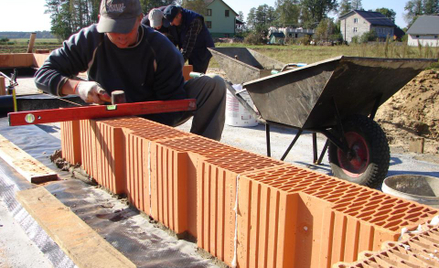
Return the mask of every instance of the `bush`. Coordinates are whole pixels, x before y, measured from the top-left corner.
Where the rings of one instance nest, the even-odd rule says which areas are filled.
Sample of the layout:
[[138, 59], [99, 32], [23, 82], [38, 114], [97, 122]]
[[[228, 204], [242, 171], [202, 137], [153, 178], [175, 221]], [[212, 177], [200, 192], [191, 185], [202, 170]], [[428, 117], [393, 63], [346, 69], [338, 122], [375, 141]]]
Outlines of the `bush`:
[[3, 38], [0, 38], [0, 43], [4, 43], [2, 44], [9, 42], [9, 38], [5, 37], [1, 37]]
[[304, 36], [298, 39], [298, 43], [302, 45], [309, 45], [311, 40], [311, 37], [307, 35], [305, 36]]
[[360, 41], [362, 43], [366, 43], [372, 41], [376, 41], [378, 37], [375, 31], [372, 30], [372, 31], [367, 32], [362, 35], [361, 34]]
[[359, 37], [357, 36], [353, 36], [355, 37], [352, 37], [351, 43], [356, 44], [360, 43], [359, 42]]
[[330, 36], [330, 40], [333, 41], [337, 42], [338, 43], [342, 43], [343, 41], [343, 37], [341, 33], [339, 32], [340, 33], [335, 33]]
[[260, 33], [250, 32], [244, 39], [244, 41], [245, 43], [253, 45], [266, 44], [266, 42], [267, 42], [263, 36], [264, 35], [258, 34]]

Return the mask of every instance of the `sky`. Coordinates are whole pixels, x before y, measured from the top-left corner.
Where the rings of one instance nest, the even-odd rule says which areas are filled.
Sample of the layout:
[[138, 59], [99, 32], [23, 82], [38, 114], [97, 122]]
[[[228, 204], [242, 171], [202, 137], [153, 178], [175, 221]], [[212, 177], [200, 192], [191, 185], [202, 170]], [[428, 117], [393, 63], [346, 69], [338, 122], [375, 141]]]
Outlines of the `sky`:
[[[25, 32], [42, 31], [50, 31], [50, 14], [44, 14], [46, 1], [47, 0], [0, 0], [0, 32], [5, 31], [21, 31]], [[384, 7], [387, 8], [392, 9], [397, 13], [395, 22], [399, 27], [403, 28], [407, 25], [403, 18], [404, 7], [408, 0], [362, 0], [362, 5], [365, 10], [380, 8]], [[236, 12], [243, 11], [245, 18], [252, 7], [257, 7], [264, 4], [275, 7], [275, 0], [243, 0], [239, 1], [233, 0], [223, 0], [227, 4]]]

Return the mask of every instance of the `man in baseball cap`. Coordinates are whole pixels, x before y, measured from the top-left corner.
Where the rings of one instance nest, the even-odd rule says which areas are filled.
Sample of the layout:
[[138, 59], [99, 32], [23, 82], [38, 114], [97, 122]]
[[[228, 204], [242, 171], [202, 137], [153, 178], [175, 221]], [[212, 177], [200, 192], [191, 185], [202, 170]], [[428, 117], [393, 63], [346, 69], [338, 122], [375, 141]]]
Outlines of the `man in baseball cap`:
[[170, 23], [165, 17], [164, 19], [164, 14], [163, 12], [166, 8], [168, 6], [162, 6], [160, 7], [151, 9], [148, 14], [148, 15], [143, 18], [141, 22], [144, 25], [149, 26], [160, 32], [166, 36], [167, 36], [170, 41], [176, 46], [178, 43], [178, 35], [176, 27], [170, 25]]
[[100, 11], [99, 22], [97, 28], [98, 31], [102, 33], [120, 33], [124, 34], [128, 33], [132, 30], [135, 23], [138, 18], [142, 13], [142, 11], [139, 0], [104, 0], [101, 2]]
[[210, 33], [205, 24], [204, 17], [196, 12], [174, 5], [169, 5], [163, 12], [165, 17], [170, 23], [174, 27], [178, 28], [177, 32], [179, 33], [178, 40], [178, 45], [185, 61], [188, 60], [189, 64], [193, 66], [193, 71], [198, 72], [205, 73], [208, 67], [210, 59], [212, 56], [207, 47], [215, 47], [214, 43]]
[[[196, 111], [141, 115], [142, 117], [171, 126], [176, 126], [193, 116], [191, 132], [216, 140], [220, 139], [224, 125], [225, 115], [225, 99], [226, 87], [223, 79], [216, 75], [203, 76], [184, 81], [182, 70], [184, 63], [182, 56], [173, 44], [163, 35], [152, 28], [142, 25], [141, 21], [143, 16], [139, 0], [102, 0], [101, 5], [99, 22], [84, 28], [64, 42], [62, 47], [53, 51], [40, 69], [35, 73], [35, 81], [37, 88], [54, 95], [63, 96], [70, 94], [77, 95], [86, 102], [103, 104], [110, 101], [110, 93], [116, 90], [124, 90], [127, 102], [136, 102], [196, 98]], [[77, 78], [78, 73], [87, 71], [87, 80], [82, 80]]]
[[160, 9], [156, 8], [153, 9], [149, 11], [151, 12], [148, 13], [148, 17], [150, 24], [151, 27], [156, 29], [160, 29], [162, 27], [164, 15], [162, 11]]

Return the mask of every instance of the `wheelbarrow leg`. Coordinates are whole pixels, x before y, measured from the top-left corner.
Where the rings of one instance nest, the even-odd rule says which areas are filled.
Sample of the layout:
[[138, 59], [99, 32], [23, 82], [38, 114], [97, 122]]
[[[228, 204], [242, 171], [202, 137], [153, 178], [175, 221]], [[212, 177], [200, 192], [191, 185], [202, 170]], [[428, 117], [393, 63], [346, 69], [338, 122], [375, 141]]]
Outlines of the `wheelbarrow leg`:
[[297, 141], [300, 136], [303, 132], [303, 130], [301, 129], [299, 129], [297, 134], [295, 136], [293, 140], [282, 157], [281, 160], [282, 161], [284, 160], [290, 151]]
[[324, 155], [325, 155], [329, 145], [329, 139], [327, 139], [324, 146], [322, 151], [318, 160], [314, 162], [316, 165], [320, 165], [322, 162]]
[[376, 99], [372, 110], [369, 118], [373, 120], [374, 120], [374, 118], [379, 107], [382, 96], [382, 94], [380, 94]]
[[267, 156], [270, 157], [271, 157], [271, 150], [270, 133], [270, 127], [268, 123], [265, 124], [266, 136], [267, 152]]
[[313, 163], [316, 165], [320, 165], [326, 152], [329, 145], [329, 140], [327, 139], [320, 155], [318, 159], [317, 157], [318, 153], [317, 142], [317, 133], [315, 132], [312, 133], [313, 145], [313, 156], [314, 154]]
[[317, 159], [317, 135], [314, 131], [312, 134], [313, 146], [313, 162], [316, 163]]

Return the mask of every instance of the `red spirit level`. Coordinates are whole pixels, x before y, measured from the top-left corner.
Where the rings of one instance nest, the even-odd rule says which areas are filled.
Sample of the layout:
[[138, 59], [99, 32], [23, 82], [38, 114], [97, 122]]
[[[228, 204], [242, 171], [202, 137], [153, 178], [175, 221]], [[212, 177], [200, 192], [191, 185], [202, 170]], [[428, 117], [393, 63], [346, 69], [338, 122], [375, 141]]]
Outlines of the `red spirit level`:
[[79, 107], [41, 110], [13, 112], [8, 113], [9, 126], [14, 126], [34, 124], [41, 124], [45, 123], [69, 121], [87, 119], [91, 119], [115, 117], [139, 115], [183, 111], [191, 111], [196, 109], [196, 104], [195, 99], [185, 99], [181, 100], [155, 101], [116, 104], [112, 105], [95, 105]]

